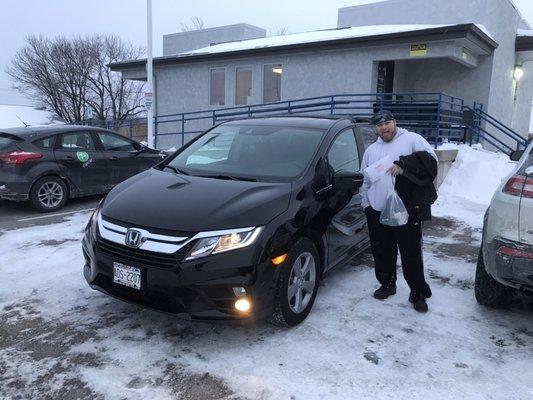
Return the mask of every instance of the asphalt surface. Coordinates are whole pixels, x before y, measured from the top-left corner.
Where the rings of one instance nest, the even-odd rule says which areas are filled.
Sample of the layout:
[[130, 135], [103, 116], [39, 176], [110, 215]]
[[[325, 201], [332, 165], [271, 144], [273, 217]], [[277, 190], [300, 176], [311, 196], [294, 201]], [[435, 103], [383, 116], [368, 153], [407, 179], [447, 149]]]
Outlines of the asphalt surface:
[[4, 231], [29, 227], [54, 224], [63, 221], [71, 215], [81, 211], [89, 211], [94, 209], [103, 196], [92, 196], [90, 197], [79, 198], [69, 200], [65, 207], [56, 212], [50, 213], [41, 213], [32, 208], [28, 202], [17, 202], [0, 200], [0, 231]]

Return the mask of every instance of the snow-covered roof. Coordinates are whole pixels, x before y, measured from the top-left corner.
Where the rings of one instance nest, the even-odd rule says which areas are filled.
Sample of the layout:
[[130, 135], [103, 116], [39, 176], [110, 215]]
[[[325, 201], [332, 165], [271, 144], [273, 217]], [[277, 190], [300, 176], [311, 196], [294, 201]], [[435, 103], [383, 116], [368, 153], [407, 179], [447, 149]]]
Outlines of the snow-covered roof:
[[533, 37], [533, 30], [529, 30], [519, 29], [517, 31], [517, 36], [520, 37]]
[[48, 111], [40, 110], [30, 106], [14, 105], [0, 105], [0, 128], [4, 129], [8, 128], [23, 127], [26, 125], [33, 126], [44, 125], [48, 125], [62, 122], [49, 112]]
[[[378, 25], [314, 31], [262, 38], [217, 44], [191, 51], [181, 53], [177, 56], [188, 56], [206, 54], [212, 54], [239, 51], [267, 48], [309, 43], [314, 43], [335, 40], [374, 36], [407, 32], [413, 32], [435, 28], [440, 28], [452, 26], [456, 26], [455, 24], [449, 25]], [[482, 24], [476, 24], [477, 27], [493, 40], [494, 40], [489, 31]]]

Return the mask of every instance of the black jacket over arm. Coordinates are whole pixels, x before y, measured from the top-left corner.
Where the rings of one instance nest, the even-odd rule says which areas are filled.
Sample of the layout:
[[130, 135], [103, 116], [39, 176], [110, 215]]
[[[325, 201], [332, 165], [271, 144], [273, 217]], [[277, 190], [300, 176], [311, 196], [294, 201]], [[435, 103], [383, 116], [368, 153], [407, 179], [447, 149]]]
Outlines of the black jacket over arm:
[[403, 174], [396, 177], [395, 189], [405, 205], [410, 216], [417, 216], [420, 221], [431, 219], [431, 211], [430, 207], [437, 198], [437, 193], [432, 181], [437, 177], [438, 164], [434, 157], [426, 151], [417, 151], [410, 155], [406, 156], [401, 156], [399, 161], [394, 162], [404, 170]]

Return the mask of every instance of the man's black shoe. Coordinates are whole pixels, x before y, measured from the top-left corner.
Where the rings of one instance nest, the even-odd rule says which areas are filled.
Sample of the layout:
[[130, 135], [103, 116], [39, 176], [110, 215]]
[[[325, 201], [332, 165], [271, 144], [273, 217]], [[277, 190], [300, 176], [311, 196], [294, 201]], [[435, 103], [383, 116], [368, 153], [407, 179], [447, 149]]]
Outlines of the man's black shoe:
[[[425, 286], [427, 287], [425, 289], [421, 291], [422, 294], [425, 299], [429, 298], [433, 295], [429, 286]], [[409, 302], [414, 303], [415, 295], [415, 291], [411, 290], [409, 297]]]
[[376, 299], [383, 300], [387, 298], [392, 295], [396, 294], [396, 284], [394, 283], [388, 283], [390, 284], [383, 285], [375, 291], [373, 295]]
[[416, 311], [424, 313], [428, 311], [428, 306], [425, 300], [425, 297], [423, 293], [412, 291], [409, 300], [413, 305], [413, 306]]

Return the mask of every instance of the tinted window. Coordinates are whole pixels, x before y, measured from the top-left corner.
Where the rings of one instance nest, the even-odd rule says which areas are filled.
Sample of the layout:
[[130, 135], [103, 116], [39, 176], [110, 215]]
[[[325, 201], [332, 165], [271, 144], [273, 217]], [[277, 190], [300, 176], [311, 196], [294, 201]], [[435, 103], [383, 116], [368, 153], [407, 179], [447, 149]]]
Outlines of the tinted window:
[[323, 130], [316, 129], [274, 126], [222, 125], [205, 134], [176, 156], [169, 164], [193, 175], [218, 174], [247, 177], [265, 181], [289, 181], [303, 172], [313, 157], [323, 137]]
[[95, 150], [95, 147], [92, 138], [91, 134], [88, 132], [75, 132], [73, 133], [62, 134], [61, 139], [60, 148], [64, 149], [79, 150]]
[[340, 170], [344, 170], [352, 172], [357, 172], [359, 169], [359, 162], [358, 151], [354, 133], [351, 128], [340, 133], [335, 139], [328, 153], [328, 162], [335, 172]]
[[218, 68], [210, 70], [210, 106], [220, 106], [225, 105], [225, 68]]
[[236, 76], [235, 99], [235, 105], [246, 105], [251, 103], [250, 98], [252, 94], [252, 71], [251, 67], [236, 67]]
[[33, 144], [38, 147], [40, 148], [47, 149], [51, 149], [53, 148], [54, 140], [55, 136], [51, 136], [46, 138], [34, 141]]
[[5, 135], [0, 134], [0, 150], [4, 149], [16, 143], [20, 139], [15, 139], [15, 138], [11, 136]]
[[98, 136], [100, 139], [104, 147], [104, 150], [111, 151], [135, 151], [136, 147], [134, 143], [125, 138], [116, 135], [105, 133], [98, 132]]
[[283, 72], [281, 64], [272, 64], [270, 65], [265, 65], [263, 72], [263, 99], [264, 103], [276, 102], [281, 100], [281, 84], [282, 72]]

